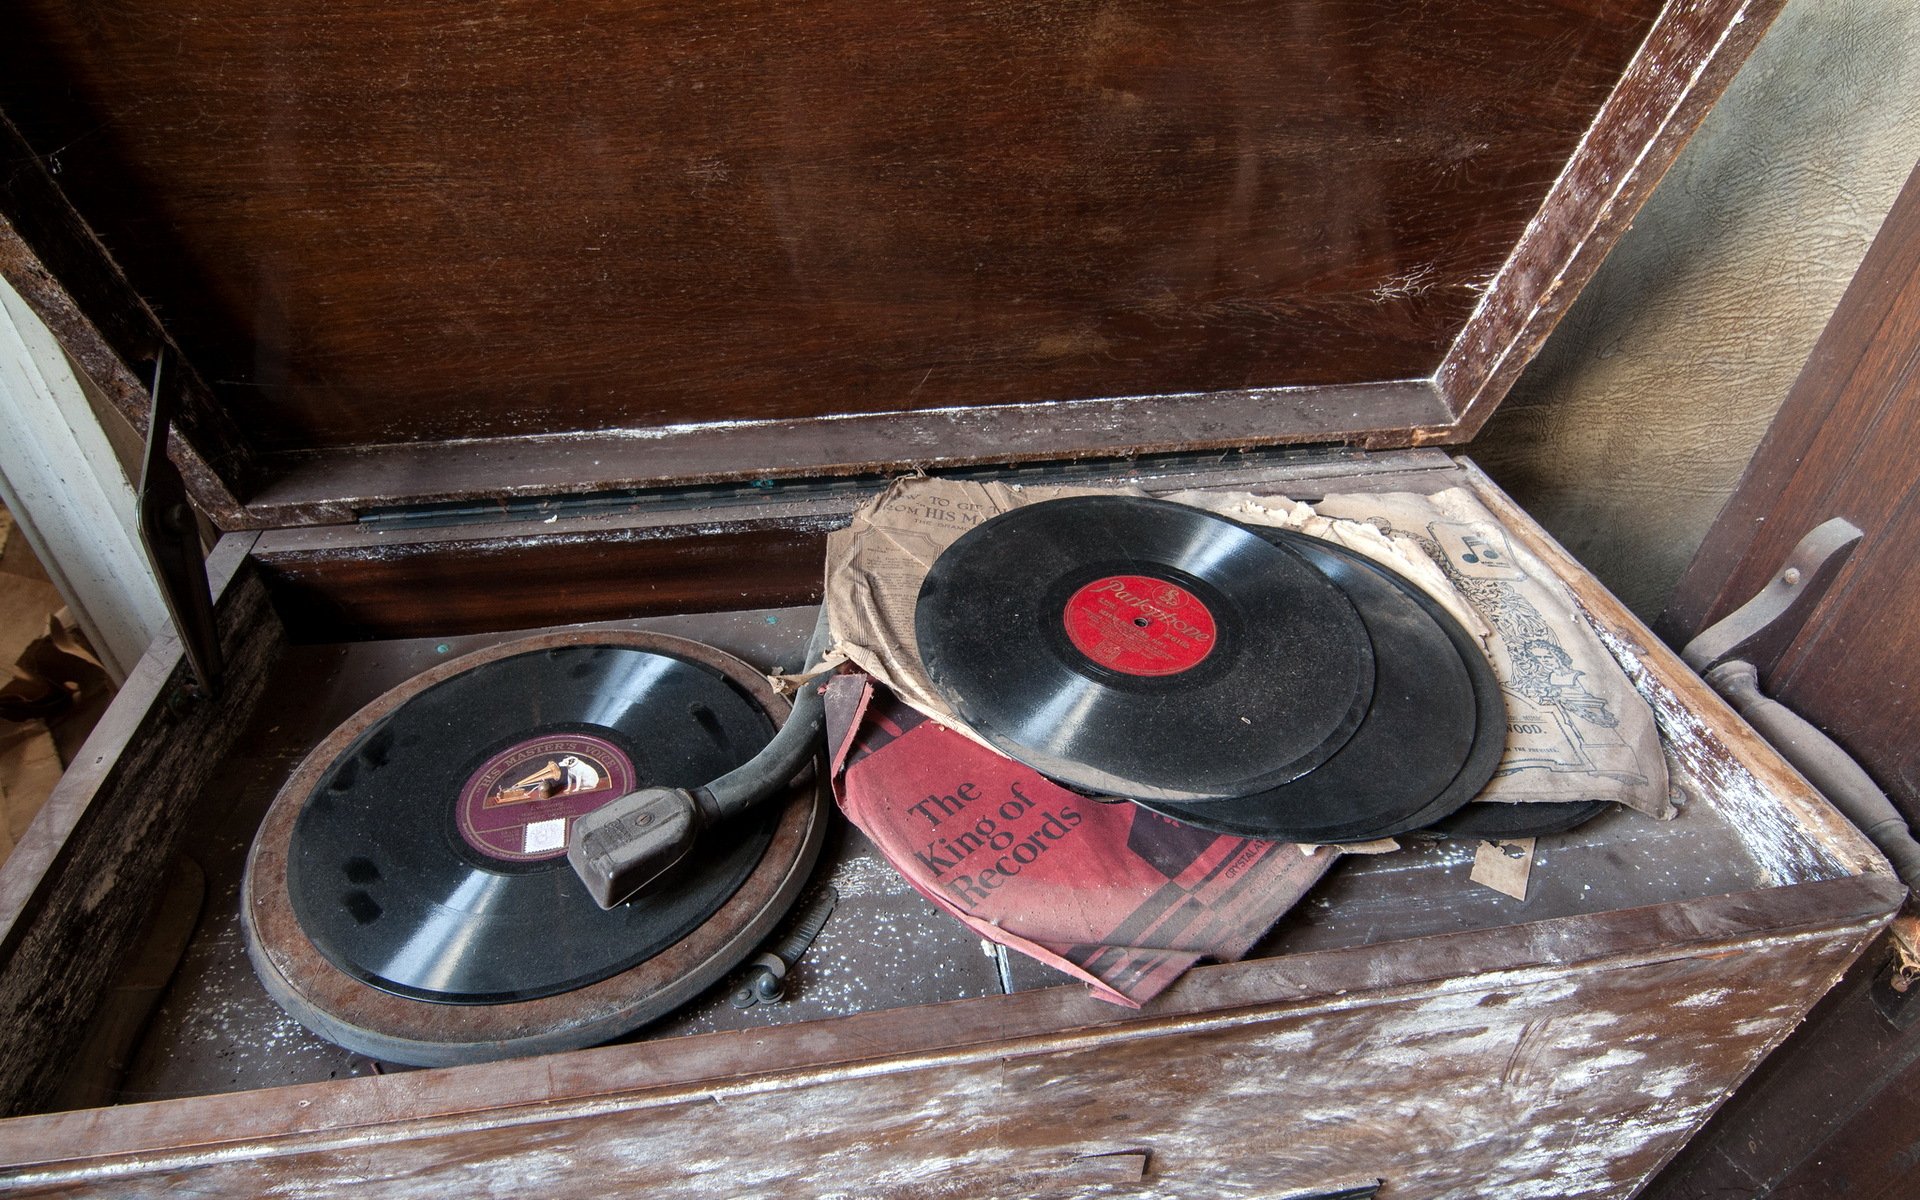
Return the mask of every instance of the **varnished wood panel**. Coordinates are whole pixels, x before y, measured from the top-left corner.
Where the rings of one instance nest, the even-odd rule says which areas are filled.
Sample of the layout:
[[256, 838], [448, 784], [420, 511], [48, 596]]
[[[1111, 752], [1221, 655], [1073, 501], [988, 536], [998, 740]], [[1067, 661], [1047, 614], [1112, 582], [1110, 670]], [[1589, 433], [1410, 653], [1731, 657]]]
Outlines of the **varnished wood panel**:
[[[255, 550], [294, 640], [305, 642], [386, 637], [441, 636], [667, 613], [813, 602], [820, 595], [826, 533], [845, 525], [856, 507], [881, 489], [880, 482], [868, 478], [823, 486], [722, 488], [665, 496], [611, 498], [580, 504], [480, 505], [349, 526], [290, 529], [263, 534]], [[1438, 450], [1410, 450], [1369, 456], [1348, 452], [1313, 455], [1262, 454], [1140, 462], [1122, 477], [1055, 466], [1003, 474], [1006, 482], [1127, 482], [1156, 492], [1203, 486], [1287, 489], [1293, 495], [1316, 495], [1324, 489], [1432, 488], [1460, 481], [1460, 471]]]
[[155, 358], [165, 349], [180, 397], [171, 454], [203, 510], [229, 528], [245, 522], [234, 494], [250, 490], [256, 481], [253, 457], [190, 364], [186, 363], [150, 308], [143, 302], [15, 128], [0, 115], [0, 275], [33, 308], [80, 371], [92, 381], [139, 434], [145, 434]]
[[[1920, 460], [1913, 451], [1920, 438], [1920, 170], [1914, 171], [1737, 488], [1683, 577], [1660, 626], [1677, 645], [1740, 604], [1760, 588], [1803, 534], [1831, 516], [1846, 517], [1868, 535], [1765, 682], [1765, 688], [1845, 744], [1912, 820], [1920, 815], [1920, 753], [1913, 736], [1920, 710], [1910, 686], [1919, 669]], [[1912, 1132], [1920, 1116], [1920, 1025], [1897, 1030], [1880, 1015], [1871, 997], [1871, 981], [1886, 959], [1885, 949], [1863, 961], [1850, 981], [1784, 1046], [1780, 1060], [1729, 1103], [1726, 1111], [1649, 1191], [1650, 1200], [1699, 1200], [1731, 1193], [1794, 1200], [1845, 1196], [1873, 1200], [1911, 1194], [1917, 1167]]]
[[1811, 1159], [1783, 1181], [1776, 1193], [1778, 1200], [1906, 1200], [1913, 1193], [1916, 1178], [1920, 1178], [1920, 1143], [1903, 1117], [1920, 1111], [1920, 1054], [1909, 1044], [1895, 1072], [1888, 1078], [1874, 1104], [1857, 1107]]
[[[248, 846], [266, 809], [313, 746], [367, 704], [414, 676], [516, 635], [496, 634], [290, 647], [279, 657], [251, 718], [202, 794], [185, 834], [207, 878], [207, 910], [130, 1071], [123, 1100], [149, 1100], [316, 1082], [373, 1069], [371, 1063], [300, 1029], [274, 1005], [239, 954], [238, 886]], [[1669, 823], [1620, 810], [1541, 845], [1524, 902], [1470, 883], [1471, 843], [1414, 843], [1391, 855], [1353, 857], [1340, 863], [1252, 954], [1256, 959], [1371, 946], [1382, 956], [1404, 953], [1391, 944], [1523, 924], [1567, 955], [1648, 924], [1646, 914], [1603, 923], [1590, 920], [1547, 935], [1544, 922], [1767, 889], [1783, 878], [1830, 878], [1839, 863], [1801, 861], [1799, 872], [1783, 871], [1782, 846], [1760, 835], [1739, 810], [1721, 811], [1709, 797]], [[969, 930], [937, 913], [853, 834], [825, 852], [820, 874], [840, 886], [840, 905], [800, 971], [797, 993], [777, 1006], [735, 1011], [726, 986], [642, 1031], [649, 1041], [719, 1030], [756, 1028], [1000, 992], [1003, 977]], [[618, 624], [704, 642], [764, 669], [795, 668], [816, 614], [805, 607], [652, 618]], [[1740, 744], [1693, 737], [1674, 756], [1680, 787], [1701, 794], [1710, 778], [1732, 785], [1743, 773]], [[1012, 989], [1059, 985], [1063, 977], [1013, 955], [1006, 968]], [[1693, 917], [1662, 932], [1693, 939], [1705, 929]], [[1687, 861], [1711, 866], [1675, 869], [1675, 846], [1685, 846]], [[1425, 961], [1460, 963], [1429, 951]]]
[[1784, 0], [1730, 0], [1723, 4], [1669, 4], [1588, 134], [1588, 140], [1549, 193], [1540, 219], [1530, 224], [1487, 294], [1486, 303], [1462, 331], [1436, 373], [1436, 381], [1459, 417], [1456, 439], [1468, 440], [1484, 423], [1599, 266], [1781, 8]]
[[621, 432], [527, 436], [474, 444], [401, 443], [328, 452], [270, 455], [261, 460], [271, 481], [250, 497], [244, 519], [251, 528], [342, 522], [365, 510], [473, 498], [566, 496], [603, 491], [610, 482], [644, 481], [696, 487], [751, 477], [758, 483], [803, 481], [825, 477], [896, 474], [989, 462], [1007, 468], [1102, 457], [1117, 472], [1114, 456], [1125, 456], [1131, 469], [1151, 469], [1155, 458], [1197, 447], [1257, 449], [1292, 441], [1348, 441], [1361, 446], [1406, 444], [1408, 428], [1443, 430], [1453, 419], [1431, 383], [1420, 381], [1333, 388], [1307, 388], [876, 414], [828, 419], [681, 426], [634, 436]]
[[1135, 2], [775, 5], [757, 1], [497, 5], [483, 12], [359, 1], [76, 6], [26, 0], [0, 23], [0, 101], [217, 389], [252, 443], [268, 451], [591, 429], [1429, 378], [1570, 157], [1651, 25], [1659, 4], [1473, 0], [1414, 6], [1367, 0], [1167, 6]]
[[702, 530], [629, 527], [612, 535], [574, 530], [514, 539], [501, 537], [497, 528], [469, 538], [429, 538], [304, 551], [268, 552], [262, 562], [285, 620], [305, 636], [333, 640], [373, 637], [442, 636], [540, 626], [561, 617], [583, 621], [740, 607], [778, 606], [819, 600], [826, 534], [839, 520], [760, 518]]
[[[1566, 580], [1609, 644], [1645, 683], [1692, 801], [1658, 862], [1600, 850], [1564, 869], [1592, 872], [1592, 887], [1544, 888], [1532, 914], [1462, 906], [1408, 937], [1374, 937], [1374, 912], [1354, 912], [1342, 932], [1279, 957], [1198, 969], [1139, 1013], [1100, 1004], [1075, 987], [984, 997], [477, 1067], [353, 1079], [0, 1122], [0, 1184], [50, 1194], [331, 1194], [353, 1188], [421, 1195], [489, 1189], [740, 1196], [826, 1193], [854, 1182], [873, 1194], [1085, 1195], [1102, 1151], [1146, 1152], [1144, 1195], [1270, 1194], [1385, 1177], [1410, 1195], [1481, 1196], [1537, 1186], [1561, 1196], [1625, 1196], [1792, 1023], [1884, 922], [1900, 894], [1863, 845], [1626, 613], [1466, 464], [1438, 470], [1423, 452], [1406, 456], [1415, 468], [1359, 481], [1386, 488], [1465, 483]], [[379, 557], [380, 527], [286, 532], [268, 541]], [[279, 683], [315, 697], [278, 734], [295, 742], [337, 683], [292, 661]], [[1348, 464], [1304, 470], [1297, 493], [1352, 483]], [[407, 535], [449, 549], [465, 535], [453, 525]], [[284, 747], [247, 766], [269, 774], [292, 766]], [[1691, 855], [1708, 846], [1727, 875], [1695, 872]], [[1423, 860], [1434, 889], [1472, 886]], [[1685, 836], [1701, 820], [1740, 844]], [[430, 641], [405, 647], [414, 660], [443, 652]], [[166, 743], [170, 728], [153, 724], [140, 744]], [[565, 580], [555, 581], [556, 618], [567, 616]], [[93, 835], [75, 853], [111, 843]]]
[[1645, 1200], [1711, 1200], [1731, 1196], [1795, 1200], [1893, 1200], [1910, 1195], [1916, 1166], [1913, 1114], [1920, 1111], [1920, 1039], [1886, 1021], [1873, 1000], [1874, 982], [1886, 959], [1887, 938], [1870, 948], [1792, 1036], [1727, 1103], [1708, 1126], [1649, 1187]]

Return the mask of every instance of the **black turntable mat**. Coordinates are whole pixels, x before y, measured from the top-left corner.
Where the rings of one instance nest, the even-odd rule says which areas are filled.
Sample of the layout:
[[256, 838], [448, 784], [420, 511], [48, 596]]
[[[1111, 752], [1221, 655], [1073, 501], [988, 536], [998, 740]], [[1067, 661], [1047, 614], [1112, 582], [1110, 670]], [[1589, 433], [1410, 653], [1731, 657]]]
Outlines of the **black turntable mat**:
[[1187, 802], [1243, 795], [1295, 779], [1333, 756], [1357, 730], [1374, 696], [1374, 655], [1365, 624], [1341, 590], [1301, 555], [1224, 518], [1182, 505], [1133, 497], [1089, 496], [1037, 503], [1001, 514], [966, 533], [937, 558], [922, 586], [916, 612], [916, 640], [930, 677], [956, 714], [1001, 751], [1072, 787], [1158, 801]]
[[485, 663], [413, 696], [359, 738], [315, 789], [294, 825], [287, 881], [295, 915], [317, 948], [342, 971], [396, 994], [445, 1002], [496, 1003], [557, 994], [612, 975], [674, 943], [720, 904], [753, 867], [771, 835], [769, 818], [740, 827], [704, 861], [698, 876], [629, 905], [602, 911], [574, 876], [565, 857], [569, 821], [638, 786], [698, 786], [747, 761], [773, 734], [769, 718], [731, 682], [710, 668], [657, 652], [608, 644], [549, 648]]
[[1504, 706], [1496, 677], [1473, 636], [1418, 586], [1338, 544], [1279, 530], [1262, 530], [1307, 557], [1351, 598], [1372, 640], [1377, 673], [1372, 706], [1354, 736], [1324, 764], [1294, 781], [1244, 797], [1188, 804], [1141, 801], [1151, 810], [1216, 832], [1274, 840], [1322, 843], [1369, 840], [1420, 828], [1468, 803], [1489, 780], [1505, 746]]

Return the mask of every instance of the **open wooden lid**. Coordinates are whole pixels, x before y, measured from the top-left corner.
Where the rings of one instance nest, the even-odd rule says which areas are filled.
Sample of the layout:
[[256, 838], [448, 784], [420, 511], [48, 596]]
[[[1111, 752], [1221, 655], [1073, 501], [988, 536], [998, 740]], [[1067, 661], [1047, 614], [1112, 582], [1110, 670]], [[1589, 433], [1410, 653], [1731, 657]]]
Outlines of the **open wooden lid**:
[[1770, 0], [1454, 0], [1418, 5], [1352, 0], [1167, 5], [1124, 0], [929, 5], [888, 0], [506, 3], [482, 6], [217, 0], [109, 7], [17, 0], [0, 15], [0, 104], [9, 122], [0, 267], [139, 426], [150, 356], [170, 342], [187, 364], [182, 458], [207, 509], [225, 527], [340, 521], [372, 509], [484, 496], [535, 496], [925, 467], [1298, 443], [1422, 444], [1470, 438], [1625, 224], [1779, 4]]

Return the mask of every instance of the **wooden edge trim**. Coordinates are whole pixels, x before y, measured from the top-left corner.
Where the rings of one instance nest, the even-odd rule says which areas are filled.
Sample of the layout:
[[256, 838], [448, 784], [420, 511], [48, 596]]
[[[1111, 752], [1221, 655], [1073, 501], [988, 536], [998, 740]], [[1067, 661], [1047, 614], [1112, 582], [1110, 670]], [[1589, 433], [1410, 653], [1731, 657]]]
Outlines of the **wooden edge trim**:
[[38, 1184], [187, 1168], [197, 1163], [355, 1147], [719, 1097], [795, 1089], [817, 1081], [1070, 1050], [1117, 1040], [1175, 1035], [1289, 1015], [1305, 1008], [1365, 1007], [1423, 988], [1483, 988], [1503, 978], [1517, 985], [1571, 970], [1608, 970], [1707, 954], [1736, 955], [1756, 943], [1851, 940], [1854, 954], [1890, 919], [1904, 892], [1885, 876], [1872, 873], [1783, 888], [1417, 939], [1385, 947], [1365, 946], [1196, 969], [1139, 1013], [1105, 1005], [1072, 986], [855, 1015], [809, 1023], [594, 1049], [509, 1062], [301, 1085], [278, 1089], [25, 1117], [0, 1124], [0, 1184]]
[[1706, 683], [1470, 460], [1461, 458], [1470, 490], [1506, 527], [1574, 589], [1575, 598], [1596, 631], [1652, 705], [1669, 753], [1691, 754], [1696, 770], [1721, 786], [1712, 801], [1730, 810], [1730, 822], [1759, 860], [1785, 882], [1841, 871], [1891, 875], [1891, 868], [1879, 851]]
[[858, 507], [884, 489], [877, 483], [779, 504], [747, 496], [738, 500], [723, 498], [697, 508], [638, 504], [606, 512], [556, 513], [550, 518], [510, 517], [453, 523], [391, 526], [375, 523], [297, 527], [260, 533], [254, 557], [271, 570], [374, 554], [389, 559], [457, 553], [461, 554], [531, 550], [612, 540], [724, 537], [757, 528], [828, 529], [844, 525]]
[[248, 499], [244, 521], [252, 528], [341, 523], [371, 509], [493, 498], [561, 496], [636, 488], [696, 487], [742, 481], [898, 473], [975, 465], [1077, 460], [1308, 443], [1356, 443], [1371, 448], [1409, 445], [1409, 429], [1451, 425], [1452, 417], [1430, 380], [1407, 380], [1359, 385], [1142, 396], [859, 414], [775, 421], [740, 421], [468, 441], [370, 446], [262, 458], [262, 469], [271, 480]]
[[149, 387], [132, 365], [149, 361], [164, 347], [170, 367], [180, 376], [182, 405], [170, 451], [196, 504], [222, 529], [236, 528], [245, 515], [233, 489], [251, 484], [256, 465], [230, 419], [90, 227], [85, 224], [16, 127], [0, 115], [0, 240], [0, 271], [54, 335], [76, 370], [85, 374], [143, 437], [148, 427]]
[[[449, 634], [733, 607], [777, 606], [818, 601], [823, 541], [884, 486], [877, 480], [769, 489], [740, 487], [676, 496], [528, 505], [497, 515], [471, 510], [437, 524], [375, 521], [264, 532], [254, 550], [289, 635], [294, 641], [336, 641]], [[1368, 456], [1349, 449], [1320, 454], [1265, 452], [1227, 462], [1162, 461], [1095, 478], [1087, 472], [1041, 467], [1004, 477], [1012, 482], [1129, 484], [1155, 494], [1197, 487], [1285, 492], [1305, 498], [1350, 487], [1421, 491], [1459, 484], [1459, 472], [1445, 453], [1423, 448]], [[550, 587], [555, 576], [573, 581], [562, 593]]]
[[[572, 509], [440, 524], [388, 525], [375, 521], [341, 525], [293, 526], [260, 532], [254, 556], [267, 565], [298, 562], [308, 556], [372, 551], [408, 553], [417, 548], [450, 544], [487, 544], [648, 532], [664, 536], [762, 523], [805, 525], [824, 520], [845, 520], [861, 505], [884, 490], [888, 478], [828, 484], [816, 494], [756, 488], [695, 495], [690, 502], [639, 498], [610, 503], [605, 510]], [[1425, 448], [1373, 452], [1342, 449], [1311, 457], [1251, 456], [1239, 463], [1142, 463], [1120, 473], [1105, 471], [1092, 475], [1067, 469], [1035, 468], [1023, 473], [995, 473], [1001, 481], [1028, 484], [1084, 484], [1139, 487], [1153, 494], [1190, 489], [1229, 490], [1304, 484], [1315, 493], [1418, 472], [1459, 475], [1453, 455]]]
[[1457, 422], [1447, 435], [1449, 441], [1467, 441], [1478, 431], [1604, 259], [1782, 7], [1785, 0], [1672, 0], [1665, 8], [1507, 260], [1437, 370], [1434, 380]]

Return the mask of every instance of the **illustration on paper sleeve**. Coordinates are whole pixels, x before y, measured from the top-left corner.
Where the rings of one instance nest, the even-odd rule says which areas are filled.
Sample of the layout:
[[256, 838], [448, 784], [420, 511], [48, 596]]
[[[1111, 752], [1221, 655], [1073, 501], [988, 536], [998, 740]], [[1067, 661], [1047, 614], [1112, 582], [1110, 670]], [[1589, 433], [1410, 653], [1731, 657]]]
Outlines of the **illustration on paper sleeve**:
[[1534, 770], [1593, 774], [1629, 784], [1648, 783], [1633, 746], [1620, 733], [1620, 720], [1607, 697], [1592, 690], [1574, 655], [1521, 587], [1531, 580], [1497, 529], [1445, 521], [1428, 523], [1424, 533], [1408, 532], [1495, 631], [1489, 653], [1502, 684], [1508, 711], [1508, 746], [1496, 777]]

